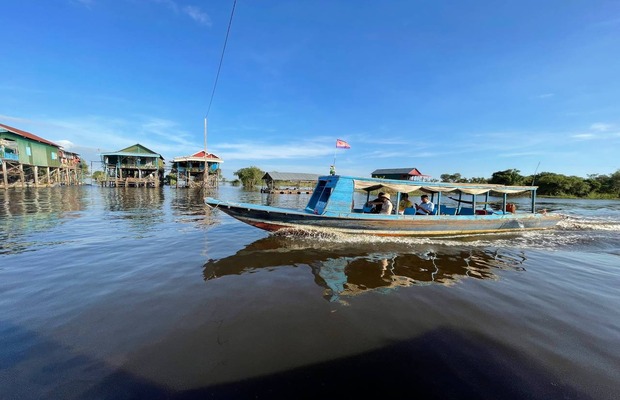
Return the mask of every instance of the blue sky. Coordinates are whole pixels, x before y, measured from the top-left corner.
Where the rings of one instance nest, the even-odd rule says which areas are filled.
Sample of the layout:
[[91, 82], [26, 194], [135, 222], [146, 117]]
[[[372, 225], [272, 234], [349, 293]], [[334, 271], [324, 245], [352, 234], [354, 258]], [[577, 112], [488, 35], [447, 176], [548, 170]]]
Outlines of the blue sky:
[[[568, 175], [611, 174], [620, 168], [620, 2], [599, 0], [443, 1], [238, 0], [213, 102], [209, 106], [234, 0], [1, 0], [0, 122], [44, 137], [83, 155], [87, 161], [99, 161], [99, 151], [116, 151], [138, 142], [163, 155], [169, 165], [173, 157], [192, 154], [204, 148], [204, 119], [208, 112], [207, 149], [224, 159], [223, 174], [229, 179], [237, 169], [255, 165], [266, 171], [328, 173], [335, 156], [338, 174], [367, 176], [377, 168], [415, 167], [436, 179], [443, 173], [459, 173], [466, 177], [490, 177], [493, 172], [516, 167], [524, 175], [545, 171]], [[336, 138], [349, 142], [351, 149], [335, 151]]]

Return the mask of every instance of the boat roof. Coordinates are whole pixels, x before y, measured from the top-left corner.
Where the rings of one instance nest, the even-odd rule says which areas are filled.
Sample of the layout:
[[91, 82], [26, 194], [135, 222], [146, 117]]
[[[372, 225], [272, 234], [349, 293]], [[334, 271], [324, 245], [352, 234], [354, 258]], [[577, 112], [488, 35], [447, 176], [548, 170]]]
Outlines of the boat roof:
[[[350, 179], [354, 181], [354, 188], [369, 191], [384, 189], [390, 189], [397, 192], [408, 193], [419, 190], [430, 193], [435, 193], [440, 192], [444, 193], [455, 192], [460, 192], [468, 194], [481, 194], [491, 192], [511, 194], [512, 193], [533, 192], [537, 190], [538, 186], [516, 186], [493, 184], [465, 183], [441, 182], [430, 182], [408, 181], [388, 179], [342, 176], [336, 176], [340, 179]], [[333, 178], [333, 176], [324, 176], [320, 179], [326, 179]]]

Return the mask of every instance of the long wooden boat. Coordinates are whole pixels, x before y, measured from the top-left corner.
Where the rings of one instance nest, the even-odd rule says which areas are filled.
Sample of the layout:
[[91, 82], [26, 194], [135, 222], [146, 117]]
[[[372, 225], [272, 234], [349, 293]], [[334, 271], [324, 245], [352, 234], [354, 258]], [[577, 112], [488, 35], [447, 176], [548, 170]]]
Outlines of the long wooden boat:
[[[385, 236], [437, 236], [482, 233], [515, 232], [552, 228], [561, 220], [561, 216], [536, 210], [536, 186], [512, 186], [489, 184], [475, 184], [409, 181], [329, 175], [320, 177], [305, 209], [293, 209], [219, 200], [208, 197], [204, 199], [206, 204], [252, 226], [272, 232], [285, 229]], [[364, 204], [355, 204], [356, 191], [366, 193], [366, 202], [370, 198], [371, 192], [379, 190], [394, 193], [395, 205], [399, 203], [401, 193], [422, 192], [429, 194], [437, 212], [432, 215], [415, 215], [415, 209], [407, 209], [404, 214], [376, 214], [365, 212]], [[508, 195], [530, 196], [530, 210], [515, 210], [514, 204], [508, 202]], [[498, 211], [491, 208], [490, 195], [497, 196]], [[444, 197], [459, 196], [444, 202], [456, 204], [453, 208], [443, 205]]]

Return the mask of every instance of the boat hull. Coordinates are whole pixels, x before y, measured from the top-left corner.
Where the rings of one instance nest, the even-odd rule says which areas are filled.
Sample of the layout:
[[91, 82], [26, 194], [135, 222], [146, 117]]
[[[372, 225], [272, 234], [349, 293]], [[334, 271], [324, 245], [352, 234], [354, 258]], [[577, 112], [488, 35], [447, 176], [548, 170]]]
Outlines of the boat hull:
[[431, 236], [505, 232], [547, 229], [554, 227], [560, 220], [560, 216], [539, 214], [512, 214], [457, 216], [435, 215], [428, 216], [412, 215], [388, 215], [356, 213], [340, 213], [336, 215], [323, 214], [319, 215], [308, 212], [252, 204], [227, 202], [206, 198], [206, 204], [227, 214], [243, 222], [261, 229], [272, 232], [284, 229], [343, 233], [350, 234], [365, 234], [379, 236]]

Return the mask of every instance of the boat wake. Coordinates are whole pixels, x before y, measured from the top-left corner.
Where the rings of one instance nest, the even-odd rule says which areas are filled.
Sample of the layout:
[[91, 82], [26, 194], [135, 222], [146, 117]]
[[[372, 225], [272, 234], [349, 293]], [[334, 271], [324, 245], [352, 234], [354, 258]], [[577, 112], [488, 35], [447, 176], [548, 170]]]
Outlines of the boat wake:
[[280, 237], [313, 242], [325, 247], [362, 245], [367, 246], [407, 250], [407, 248], [416, 249], [423, 247], [427, 248], [436, 246], [449, 247], [460, 247], [496, 249], [516, 248], [520, 249], [561, 250], [586, 247], [594, 244], [596, 249], [611, 247], [615, 246], [618, 238], [615, 233], [620, 231], [620, 221], [616, 220], [597, 217], [580, 217], [565, 215], [555, 228], [547, 230], [500, 233], [458, 235], [431, 237], [381, 237], [365, 235], [353, 235], [320, 228], [310, 228], [306, 230], [294, 229], [280, 230], [272, 235]]
[[578, 230], [579, 231], [589, 230], [594, 231], [620, 231], [620, 221], [615, 219], [598, 217], [588, 217], [586, 218], [574, 216], [566, 216], [558, 225], [558, 229], [570, 231]]

